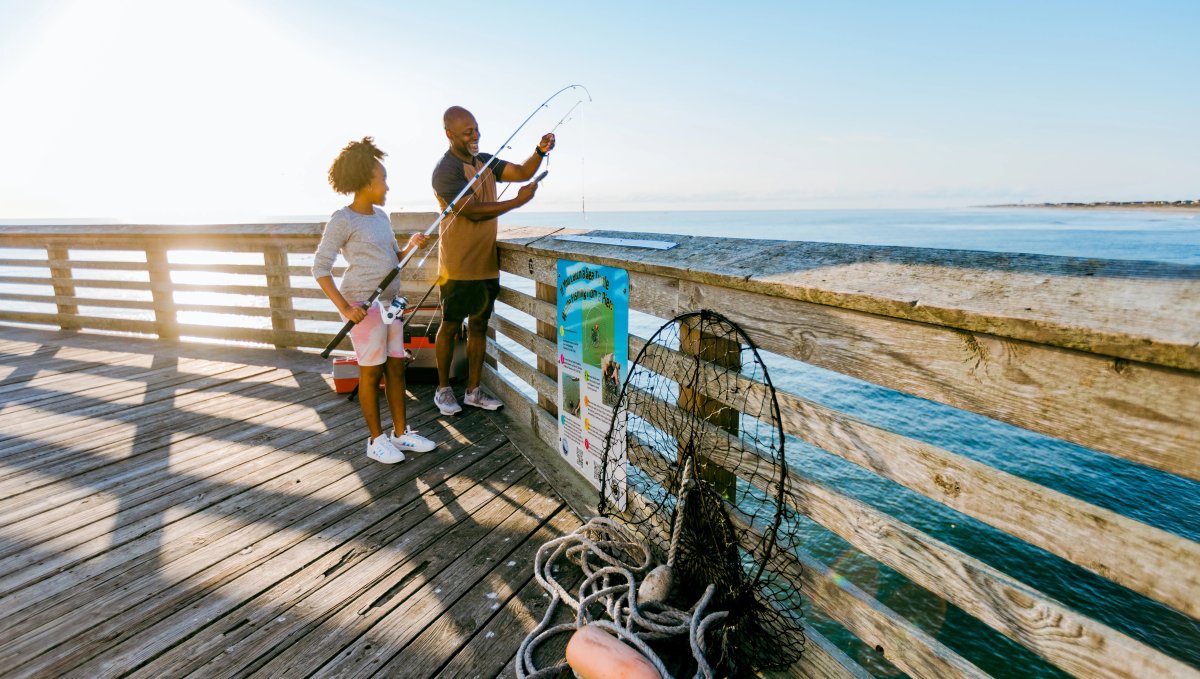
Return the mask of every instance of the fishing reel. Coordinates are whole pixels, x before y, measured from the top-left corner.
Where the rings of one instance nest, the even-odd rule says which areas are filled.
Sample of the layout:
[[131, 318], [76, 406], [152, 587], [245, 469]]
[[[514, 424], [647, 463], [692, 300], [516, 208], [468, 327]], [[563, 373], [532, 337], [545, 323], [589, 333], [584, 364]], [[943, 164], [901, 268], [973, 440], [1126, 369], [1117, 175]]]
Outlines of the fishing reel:
[[376, 302], [380, 307], [382, 320], [384, 324], [388, 325], [400, 318], [408, 306], [408, 302], [406, 298], [402, 296], [397, 296], [392, 300], [390, 304], [384, 305], [381, 300]]

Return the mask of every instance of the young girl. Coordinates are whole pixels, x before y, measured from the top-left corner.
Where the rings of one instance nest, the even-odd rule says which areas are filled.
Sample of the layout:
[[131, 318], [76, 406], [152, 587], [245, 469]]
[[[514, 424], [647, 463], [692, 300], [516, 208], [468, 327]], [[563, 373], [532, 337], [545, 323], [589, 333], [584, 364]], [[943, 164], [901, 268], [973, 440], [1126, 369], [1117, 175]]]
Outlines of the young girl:
[[[406, 427], [404, 370], [408, 357], [403, 345], [403, 324], [400, 319], [384, 325], [378, 304], [364, 310], [362, 303], [372, 294], [379, 283], [398, 263], [400, 256], [426, 243], [424, 234], [414, 234], [402, 251], [397, 243], [387, 213], [379, 207], [385, 203], [387, 190], [386, 171], [380, 159], [386, 154], [374, 145], [371, 137], [346, 145], [329, 169], [328, 180], [336, 192], [355, 195], [351, 204], [333, 213], [325, 228], [315, 256], [312, 271], [317, 282], [345, 319], [356, 322], [349, 334], [360, 366], [359, 400], [370, 435], [367, 444], [367, 456], [387, 465], [405, 460], [405, 452], [429, 452], [436, 444]], [[386, 436], [382, 433], [377, 389], [381, 376], [385, 376], [385, 391], [394, 427]], [[342, 278], [340, 288], [332, 280], [332, 267], [339, 249], [349, 265]], [[390, 302], [398, 293], [401, 278], [397, 277], [379, 297], [379, 301]]]

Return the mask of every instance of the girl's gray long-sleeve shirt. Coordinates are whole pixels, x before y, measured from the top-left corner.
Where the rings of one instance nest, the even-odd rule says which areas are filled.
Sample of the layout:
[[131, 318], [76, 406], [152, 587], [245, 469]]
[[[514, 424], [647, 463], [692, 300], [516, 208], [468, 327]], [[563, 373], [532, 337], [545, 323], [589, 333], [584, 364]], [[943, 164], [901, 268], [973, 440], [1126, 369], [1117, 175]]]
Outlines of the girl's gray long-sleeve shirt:
[[[376, 205], [373, 215], [363, 215], [347, 207], [334, 212], [326, 225], [314, 257], [312, 272], [314, 278], [332, 275], [333, 264], [339, 249], [349, 265], [338, 285], [339, 292], [352, 304], [364, 301], [372, 294], [379, 283], [397, 265], [400, 249], [386, 212]], [[387, 302], [399, 293], [400, 280], [398, 276], [379, 297]]]

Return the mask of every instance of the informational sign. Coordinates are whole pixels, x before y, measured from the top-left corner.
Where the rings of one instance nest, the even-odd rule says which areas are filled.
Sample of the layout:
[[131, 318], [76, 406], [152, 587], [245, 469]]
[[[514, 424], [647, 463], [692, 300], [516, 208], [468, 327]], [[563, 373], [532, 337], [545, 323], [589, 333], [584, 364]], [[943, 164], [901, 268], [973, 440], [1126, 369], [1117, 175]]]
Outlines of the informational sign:
[[[627, 270], [560, 259], [557, 263], [557, 313], [559, 452], [596, 487], [600, 488], [605, 442], [628, 366], [628, 275]], [[608, 455], [610, 461], [608, 487], [602, 490], [619, 510], [625, 509], [627, 470], [626, 440], [624, 434], [613, 437]], [[625, 432], [623, 418], [618, 424], [618, 432]]]

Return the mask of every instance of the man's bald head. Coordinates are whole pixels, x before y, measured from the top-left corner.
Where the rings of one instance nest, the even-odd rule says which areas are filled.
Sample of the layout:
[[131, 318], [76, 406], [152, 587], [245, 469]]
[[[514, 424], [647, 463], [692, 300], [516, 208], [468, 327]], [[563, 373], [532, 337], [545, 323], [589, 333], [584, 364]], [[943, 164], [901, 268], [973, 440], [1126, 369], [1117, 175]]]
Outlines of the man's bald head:
[[444, 111], [443, 119], [444, 127], [449, 131], [465, 122], [469, 122], [474, 123], [474, 116], [466, 109], [459, 106], [452, 106]]
[[470, 160], [478, 153], [479, 130], [474, 116], [467, 110], [459, 106], [452, 106], [445, 111], [443, 118], [446, 135], [450, 143], [451, 150], [459, 159]]

